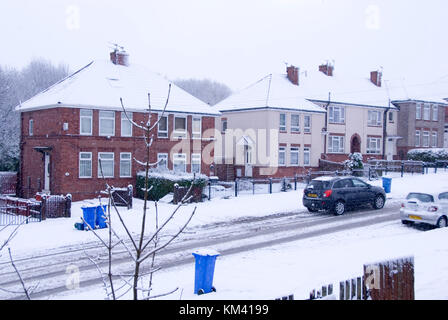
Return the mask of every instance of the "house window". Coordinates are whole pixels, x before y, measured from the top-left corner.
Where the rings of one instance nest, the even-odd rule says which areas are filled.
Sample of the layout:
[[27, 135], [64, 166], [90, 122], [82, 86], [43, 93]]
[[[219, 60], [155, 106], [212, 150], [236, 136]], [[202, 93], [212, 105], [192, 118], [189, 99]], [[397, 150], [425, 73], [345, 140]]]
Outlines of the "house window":
[[291, 147], [290, 150], [290, 165], [293, 166], [298, 166], [299, 164], [299, 148], [295, 147]]
[[432, 137], [431, 141], [432, 139], [431, 143], [432, 147], [437, 147], [438, 143], [438, 136], [437, 132], [432, 132]]
[[304, 148], [304, 166], [310, 166], [310, 161], [311, 151], [309, 147], [305, 147], [307, 148]]
[[422, 114], [421, 105], [422, 104], [418, 103], [416, 105], [416, 118], [417, 120], [421, 120], [422, 118]]
[[305, 115], [304, 118], [304, 133], [311, 133], [311, 116], [309, 115]]
[[114, 136], [115, 134], [115, 112], [113, 111], [100, 111], [99, 114], [99, 135], [102, 136]]
[[429, 139], [429, 133], [428, 131], [424, 131], [423, 133], [422, 140], [422, 146], [425, 147], [429, 147], [430, 142]]
[[168, 154], [166, 153], [159, 153], [157, 156], [157, 167], [158, 169], [167, 170], [168, 168]]
[[332, 123], [341, 124], [345, 123], [345, 109], [344, 107], [336, 106], [330, 106], [329, 109], [329, 122]]
[[284, 132], [288, 131], [286, 129], [286, 114], [280, 114], [280, 119], [279, 130]]
[[[131, 137], [132, 135], [132, 126], [131, 122], [129, 121], [130, 119], [132, 122], [133, 117], [133, 114], [130, 112], [126, 112], [128, 113], [121, 112], [121, 136], [126, 137]], [[129, 118], [129, 120], [126, 116], [126, 114]]]
[[367, 140], [367, 154], [380, 154], [381, 152], [381, 139], [376, 137], [368, 137]]
[[79, 155], [79, 178], [91, 178], [92, 176], [92, 153], [90, 152], [80, 152]]
[[291, 132], [299, 133], [300, 131], [300, 115], [291, 114]]
[[120, 177], [131, 177], [131, 153], [120, 153]]
[[437, 105], [433, 105], [432, 108], [432, 120], [434, 121], [438, 121], [438, 107]]
[[195, 116], [192, 120], [192, 138], [195, 139], [201, 139], [202, 121], [202, 119], [198, 117], [199, 118], [195, 118]]
[[187, 136], [187, 118], [185, 117], [179, 117], [175, 116], [174, 119], [174, 137], [181, 138], [186, 138]]
[[98, 177], [113, 178], [114, 176], [114, 153], [111, 153], [101, 152], [99, 153], [98, 154]]
[[92, 110], [82, 109], [80, 111], [80, 134], [83, 135], [92, 135], [92, 132], [93, 114]]
[[431, 109], [429, 104], [424, 104], [423, 116], [423, 120], [430, 120], [430, 109]]
[[371, 126], [381, 126], [381, 113], [382, 112], [378, 111], [369, 110], [368, 113], [368, 125]]
[[175, 172], [186, 172], [186, 154], [173, 154], [173, 168]]
[[389, 112], [388, 115], [389, 121], [390, 123], [394, 122], [394, 116], [393, 112]]
[[286, 148], [284, 147], [279, 147], [279, 155], [278, 162], [279, 166], [285, 166], [286, 164]]
[[194, 173], [200, 173], [201, 171], [201, 154], [192, 154], [191, 163], [191, 172]]
[[343, 136], [329, 136], [329, 141], [328, 152], [331, 153], [344, 153], [344, 141], [345, 137]]
[[31, 119], [29, 121], [29, 136], [33, 136], [34, 130], [34, 121], [35, 120]]
[[222, 119], [221, 122], [221, 132], [224, 133], [225, 133], [228, 127], [227, 124], [227, 119]]
[[160, 118], [159, 116], [158, 129], [158, 137], [161, 138], [167, 138], [168, 136], [168, 117], [166, 116], [161, 116]]
[[420, 131], [416, 131], [415, 136], [415, 146], [418, 147], [419, 147], [421, 142], [420, 139]]

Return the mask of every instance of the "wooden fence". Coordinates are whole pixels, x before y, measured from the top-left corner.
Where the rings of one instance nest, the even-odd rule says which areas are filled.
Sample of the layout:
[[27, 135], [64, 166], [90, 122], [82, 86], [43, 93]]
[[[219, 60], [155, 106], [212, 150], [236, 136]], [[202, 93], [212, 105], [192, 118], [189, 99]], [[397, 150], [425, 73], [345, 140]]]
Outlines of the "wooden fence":
[[17, 173], [15, 172], [0, 172], [0, 194], [3, 195], [9, 195], [14, 196], [16, 195], [17, 181]]

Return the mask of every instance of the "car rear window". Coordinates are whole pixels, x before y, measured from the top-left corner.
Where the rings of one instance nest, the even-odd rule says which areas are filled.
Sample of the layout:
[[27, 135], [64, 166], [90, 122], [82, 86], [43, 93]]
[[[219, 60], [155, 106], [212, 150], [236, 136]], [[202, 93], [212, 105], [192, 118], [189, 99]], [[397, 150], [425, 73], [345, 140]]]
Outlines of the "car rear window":
[[313, 180], [308, 184], [307, 188], [319, 190], [328, 189], [329, 187], [330, 182], [329, 181]]
[[407, 197], [406, 198], [407, 200], [414, 199], [415, 199], [421, 202], [434, 202], [434, 198], [432, 195], [420, 193], [409, 193]]
[[448, 200], [448, 192], [443, 193], [439, 194], [438, 198], [440, 199], [438, 200]]

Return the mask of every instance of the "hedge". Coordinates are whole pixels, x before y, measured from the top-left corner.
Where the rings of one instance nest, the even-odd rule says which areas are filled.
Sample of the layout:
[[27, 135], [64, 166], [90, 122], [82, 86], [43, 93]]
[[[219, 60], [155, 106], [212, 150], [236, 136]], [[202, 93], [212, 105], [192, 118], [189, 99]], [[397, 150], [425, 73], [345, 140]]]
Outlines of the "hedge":
[[[151, 170], [149, 173], [148, 185], [152, 187], [148, 195], [148, 199], [152, 201], [158, 201], [166, 195], [173, 192], [175, 183], [182, 187], [190, 187], [193, 180], [193, 174], [183, 173], [178, 173], [171, 171], [163, 171]], [[136, 189], [136, 194], [138, 198], [143, 199], [144, 197], [144, 190], [145, 172], [140, 172], [137, 174]], [[196, 174], [194, 182], [194, 185], [203, 188], [208, 183], [208, 177], [201, 174]]]
[[410, 160], [428, 162], [435, 162], [438, 160], [448, 160], [448, 148], [431, 148], [429, 149], [415, 149], [409, 150], [407, 156], [409, 161]]

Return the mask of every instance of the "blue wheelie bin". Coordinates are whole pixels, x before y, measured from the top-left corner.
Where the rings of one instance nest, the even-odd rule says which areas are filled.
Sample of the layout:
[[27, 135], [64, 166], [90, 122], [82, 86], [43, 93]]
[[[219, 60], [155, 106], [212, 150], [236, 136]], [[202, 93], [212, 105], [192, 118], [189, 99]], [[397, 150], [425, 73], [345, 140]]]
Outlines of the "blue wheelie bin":
[[199, 295], [217, 291], [213, 286], [213, 279], [216, 259], [219, 253], [213, 250], [203, 250], [192, 253], [195, 258], [195, 282], [194, 293]]
[[103, 228], [107, 228], [106, 218], [107, 214], [107, 205], [100, 205], [96, 207], [96, 223], [97, 227], [101, 229]]
[[390, 178], [383, 177], [382, 180], [383, 187], [386, 193], [391, 193], [391, 185], [392, 179]]
[[83, 214], [83, 218], [84, 220], [83, 225], [83, 229], [86, 230], [90, 230], [90, 228], [94, 230], [95, 229], [96, 221], [96, 215], [97, 207], [95, 206], [83, 206], [82, 208]]

